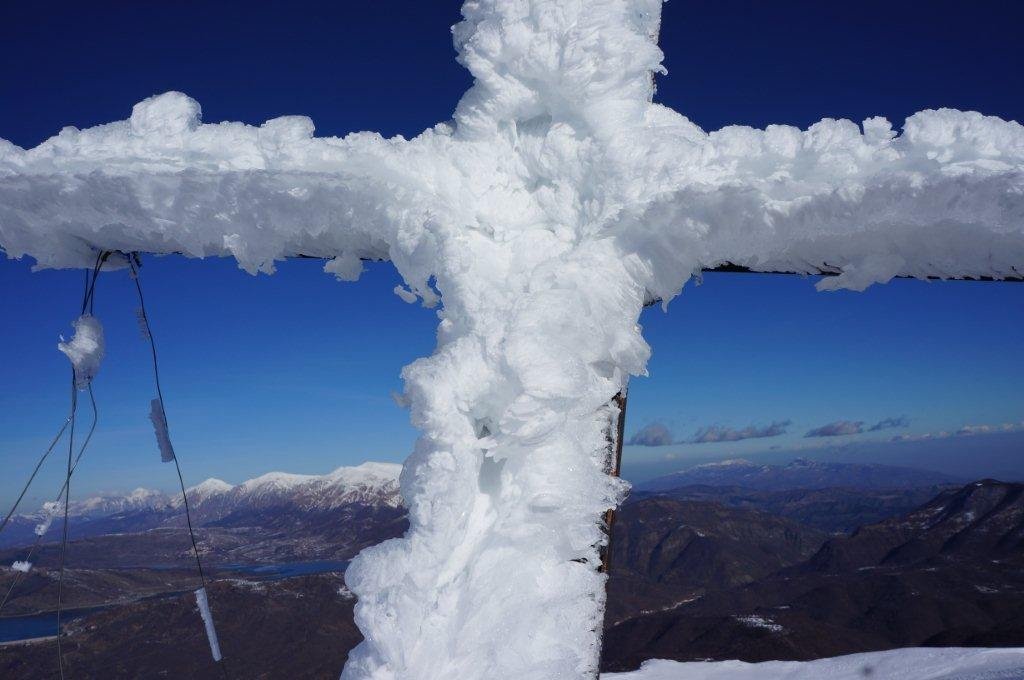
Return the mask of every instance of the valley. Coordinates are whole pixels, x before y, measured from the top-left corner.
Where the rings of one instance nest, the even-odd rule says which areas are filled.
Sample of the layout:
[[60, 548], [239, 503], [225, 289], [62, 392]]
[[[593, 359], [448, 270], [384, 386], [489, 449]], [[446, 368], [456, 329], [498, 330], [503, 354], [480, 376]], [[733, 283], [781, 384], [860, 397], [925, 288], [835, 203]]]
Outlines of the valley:
[[[797, 460], [786, 466], [731, 465], [700, 469], [638, 487], [620, 511], [613, 532], [603, 665], [606, 670], [632, 670], [649, 657], [684, 661], [704, 659], [803, 659], [916, 645], [1010, 646], [1024, 642], [1024, 485], [989, 480], [960, 484], [924, 471], [874, 469]], [[320, 476], [272, 474], [235, 486], [211, 481], [189, 490], [201, 553], [213, 580], [209, 593], [225, 655], [238, 678], [333, 678], [360, 634], [353, 621], [353, 599], [344, 584], [344, 566], [362, 548], [402, 534], [407, 522], [398, 497], [398, 467], [369, 464]], [[171, 500], [136, 491], [131, 499], [109, 497], [78, 504], [67, 559], [65, 601], [69, 609], [89, 612], [65, 625], [67, 658], [77, 677], [120, 677], [217, 677], [191, 592], [198, 584], [180, 509]], [[2, 611], [5, 618], [53, 611], [59, 545], [47, 533], [28, 573], [0, 570], [0, 589], [11, 594]], [[54, 641], [35, 631], [33, 641], [7, 642], [0, 648], [0, 673], [9, 678], [39, 677], [30, 670], [56, 664]], [[304, 659], [302, 671], [281, 675], [270, 660], [298, 655]], [[0, 549], [5, 564], [26, 558], [32, 542]], [[39, 517], [19, 517], [20, 526], [31, 526]], [[841, 485], [858, 479], [863, 487]]]

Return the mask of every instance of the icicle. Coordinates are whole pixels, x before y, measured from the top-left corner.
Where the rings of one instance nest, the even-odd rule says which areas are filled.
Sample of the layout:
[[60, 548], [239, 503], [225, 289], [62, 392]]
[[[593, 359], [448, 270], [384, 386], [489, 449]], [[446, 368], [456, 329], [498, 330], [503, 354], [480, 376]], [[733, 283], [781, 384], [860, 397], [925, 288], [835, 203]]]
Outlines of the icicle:
[[[136, 309], [137, 322], [142, 339], [147, 341], [151, 339], [151, 334], [149, 330], [148, 323], [144, 310], [140, 307]], [[133, 274], [134, 276], [134, 269]]]
[[11, 565], [11, 569], [18, 572], [27, 573], [29, 572], [32, 566], [32, 563], [27, 561], [16, 561]]
[[209, 642], [213, 659], [217, 662], [221, 661], [222, 657], [211, 611], [209, 605], [205, 586], [195, 591], [196, 600], [202, 617]]
[[72, 363], [75, 373], [75, 384], [78, 389], [85, 389], [97, 373], [104, 355], [104, 337], [102, 325], [93, 315], [84, 314], [73, 322], [75, 333], [70, 341], [64, 341], [62, 336], [58, 349], [68, 357]]
[[174, 460], [175, 456], [169, 435], [168, 428], [162, 404], [159, 398], [152, 399], [150, 417], [155, 429], [155, 433], [161, 454], [161, 462], [170, 462]]

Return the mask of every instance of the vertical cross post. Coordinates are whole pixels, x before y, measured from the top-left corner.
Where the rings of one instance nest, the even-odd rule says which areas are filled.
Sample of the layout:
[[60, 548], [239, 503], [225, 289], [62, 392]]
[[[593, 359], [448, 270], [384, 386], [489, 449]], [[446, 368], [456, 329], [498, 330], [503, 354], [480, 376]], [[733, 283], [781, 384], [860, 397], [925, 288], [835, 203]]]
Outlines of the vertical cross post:
[[[616, 477], [620, 476], [627, 398], [627, 393], [625, 389], [614, 396], [612, 402], [619, 409], [609, 428], [608, 441], [608, 451], [605, 470], [606, 474]], [[610, 566], [612, 531], [615, 515], [615, 508], [609, 508], [603, 516], [603, 527], [607, 539], [600, 552], [601, 562], [599, 569], [600, 573], [608, 573]]]
[[[616, 477], [620, 476], [627, 398], [627, 391], [624, 389], [613, 397], [612, 402], [617, 408], [609, 425], [608, 432], [608, 444], [605, 470], [606, 474]], [[615, 516], [615, 508], [609, 508], [602, 517], [602, 528], [606, 536], [606, 540], [599, 552], [601, 560], [597, 570], [601, 573], [608, 574], [610, 567], [610, 563], [612, 544], [612, 532]], [[603, 642], [603, 629], [597, 633], [598, 647], [594, 672], [594, 680], [600, 680], [601, 649]], [[604, 591], [607, 599], [607, 583]], [[604, 610], [607, 611], [607, 603]]]

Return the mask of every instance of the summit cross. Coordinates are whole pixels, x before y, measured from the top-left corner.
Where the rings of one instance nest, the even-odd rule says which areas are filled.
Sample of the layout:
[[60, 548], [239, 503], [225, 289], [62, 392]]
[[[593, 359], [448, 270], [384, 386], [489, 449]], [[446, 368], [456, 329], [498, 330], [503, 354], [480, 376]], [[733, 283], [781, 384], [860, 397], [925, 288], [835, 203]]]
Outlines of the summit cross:
[[657, 40], [661, 0], [467, 0], [453, 37], [460, 61], [475, 78], [451, 118], [408, 140], [361, 132], [341, 138], [316, 138], [310, 119], [292, 115], [254, 126], [231, 122], [202, 124], [199, 104], [181, 93], [166, 93], [136, 104], [129, 119], [84, 130], [70, 128], [28, 151], [0, 139], [0, 245], [9, 257], [32, 256], [40, 267], [91, 267], [100, 251], [232, 256], [249, 272], [273, 272], [275, 260], [298, 255], [326, 258], [326, 270], [344, 281], [358, 279], [364, 259], [390, 260], [406, 281], [397, 294], [440, 308], [436, 351], [404, 368], [405, 396], [420, 437], [402, 472], [402, 493], [411, 518], [407, 535], [363, 551], [346, 573], [365, 641], [351, 653], [342, 676], [347, 680], [542, 680], [595, 677], [607, 577], [595, 568], [604, 539], [599, 518], [621, 500], [627, 486], [604, 471], [608, 424], [618, 415], [612, 397], [643, 372], [650, 352], [637, 321], [646, 301], [670, 301], [695, 273], [727, 263], [758, 271], [831, 272], [817, 287], [860, 289], [896, 276], [1017, 278], [1024, 274], [1024, 129], [1018, 123], [947, 109], [915, 113], [897, 133], [886, 119], [820, 121], [806, 130], [776, 124], [763, 130], [735, 126], [709, 133], [655, 100], [655, 74], [663, 71]]

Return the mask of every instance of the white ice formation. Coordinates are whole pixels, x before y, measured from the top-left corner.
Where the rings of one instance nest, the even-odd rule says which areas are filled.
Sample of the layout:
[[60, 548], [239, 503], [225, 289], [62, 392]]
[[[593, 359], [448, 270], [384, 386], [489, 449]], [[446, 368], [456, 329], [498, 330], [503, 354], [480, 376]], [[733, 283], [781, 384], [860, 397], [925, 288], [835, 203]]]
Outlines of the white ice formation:
[[169, 434], [167, 421], [164, 409], [160, 398], [153, 398], [151, 404], [150, 419], [154, 427], [154, 431], [161, 457], [161, 462], [169, 462], [174, 461], [175, 457], [173, 446]]
[[34, 533], [38, 536], [44, 536], [48, 531], [60, 508], [60, 504], [56, 501], [46, 501], [43, 505], [39, 514], [40, 522], [34, 527]]
[[388, 258], [424, 304], [442, 304], [437, 350], [403, 370], [412, 420], [422, 434], [402, 473], [402, 492], [412, 520], [407, 536], [364, 551], [347, 574], [365, 641], [351, 655], [343, 676], [350, 680], [537, 679], [594, 677], [603, 606], [604, 577], [596, 571], [600, 512], [618, 502], [623, 486], [602, 472], [613, 398], [631, 375], [643, 373], [649, 351], [636, 322], [646, 299], [670, 300], [698, 270], [729, 262], [754, 269], [838, 272], [819, 287], [860, 289], [895, 276], [1020, 276], [1024, 269], [1024, 127], [978, 113], [936, 109], [913, 115], [898, 134], [887, 120], [823, 120], [804, 131], [789, 126], [729, 127], [709, 134], [673, 110], [651, 102], [662, 55], [656, 44], [661, 0], [467, 0], [454, 35], [460, 61], [476, 78], [452, 117], [410, 140], [367, 133], [320, 139], [308, 117], [280, 117], [255, 128], [241, 123], [201, 124], [199, 104], [178, 92], [137, 103], [129, 119], [85, 130], [69, 128], [32, 150], [0, 142], [0, 244], [10, 257], [33, 256], [41, 267], [91, 266], [98, 249], [234, 256], [246, 270], [272, 272], [275, 259], [298, 254], [332, 258], [325, 269], [343, 279], [358, 279], [362, 258]]
[[211, 611], [209, 605], [207, 593], [205, 587], [201, 587], [195, 591], [195, 595], [210, 647], [212, 657], [215, 662], [221, 661], [222, 657]]
[[28, 573], [31, 569], [33, 563], [26, 561], [14, 561], [11, 566], [12, 570], [17, 572]]
[[104, 355], [104, 336], [102, 326], [97, 318], [89, 314], [83, 314], [73, 322], [75, 332], [71, 340], [58, 342], [58, 349], [68, 357], [74, 369], [75, 384], [78, 389], [85, 389], [98, 372]]

